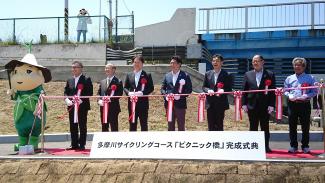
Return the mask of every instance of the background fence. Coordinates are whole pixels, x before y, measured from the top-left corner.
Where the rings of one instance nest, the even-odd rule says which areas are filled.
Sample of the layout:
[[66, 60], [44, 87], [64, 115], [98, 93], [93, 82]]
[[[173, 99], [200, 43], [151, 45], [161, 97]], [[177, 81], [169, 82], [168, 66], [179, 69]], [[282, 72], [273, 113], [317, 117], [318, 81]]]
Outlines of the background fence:
[[269, 29], [267, 30], [277, 30], [285, 28], [287, 31], [290, 27], [295, 29], [300, 28], [305, 28], [314, 29], [325, 26], [325, 1], [313, 1], [311, 2], [288, 3], [245, 6], [220, 7], [212, 8], [202, 8], [198, 10], [197, 30], [199, 33], [220, 32], [244, 32]]
[[[65, 40], [65, 36], [64, 17], [48, 17], [26, 18], [20, 18], [0, 19], [0, 42], [11, 43], [13, 44], [27, 42], [33, 40], [33, 43], [49, 43], [72, 42], [77, 42], [77, 34], [78, 16], [70, 16], [68, 19], [68, 41]], [[87, 29], [88, 29], [86, 42], [100, 42], [123, 43], [134, 43], [134, 15], [127, 15], [125, 16], [118, 16], [116, 21], [112, 22], [105, 16], [90, 16], [92, 23], [87, 25]], [[45, 35], [45, 37], [40, 35]]]

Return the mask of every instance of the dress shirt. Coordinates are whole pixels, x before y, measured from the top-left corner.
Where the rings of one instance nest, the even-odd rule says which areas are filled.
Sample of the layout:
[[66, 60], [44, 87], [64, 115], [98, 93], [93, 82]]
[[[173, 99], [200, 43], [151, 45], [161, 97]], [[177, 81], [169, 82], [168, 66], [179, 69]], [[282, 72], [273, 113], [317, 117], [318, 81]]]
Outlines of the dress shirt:
[[256, 75], [256, 79], [257, 85], [259, 88], [262, 77], [263, 73], [263, 68], [261, 71], [257, 71], [255, 70]]
[[77, 86], [77, 82], [78, 84], [79, 79], [82, 74], [80, 74], [80, 75], [76, 77], [74, 75], [74, 83], [75, 81], [74, 85], [75, 83], [75, 89]]
[[178, 72], [174, 74], [173, 70], [172, 72], [173, 80], [173, 85], [175, 86], [178, 76], [180, 72], [180, 69]]
[[141, 69], [140, 71], [136, 72], [134, 70], [135, 76], [135, 84], [137, 88], [138, 84], [142, 71]]
[[216, 72], [214, 69], [214, 83], [216, 86], [218, 78], [218, 77], [220, 73], [221, 69], [220, 70]]

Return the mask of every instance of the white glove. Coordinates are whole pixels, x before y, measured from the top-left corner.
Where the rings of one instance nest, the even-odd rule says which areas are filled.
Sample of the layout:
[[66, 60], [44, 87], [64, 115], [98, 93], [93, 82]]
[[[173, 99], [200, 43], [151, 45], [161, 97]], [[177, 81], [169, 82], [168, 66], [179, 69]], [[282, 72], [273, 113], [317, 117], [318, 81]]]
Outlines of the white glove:
[[242, 108], [244, 112], [248, 112], [248, 109], [246, 105], [243, 105]]
[[8, 89], [6, 93], [8, 94], [6, 95], [12, 95], [17, 92], [16, 91], [15, 89], [14, 89]]
[[176, 95], [178, 94], [174, 95], [174, 99], [177, 100], [181, 99], [180, 98], [180, 95]]
[[80, 98], [79, 100], [79, 104], [81, 104], [83, 102]]
[[296, 99], [297, 98], [293, 95], [295, 94], [289, 94], [288, 96], [290, 101], [295, 101]]
[[103, 100], [98, 100], [98, 102], [97, 102], [99, 106], [103, 106], [104, 104], [103, 105]]
[[130, 96], [134, 96], [135, 94], [135, 92], [129, 92], [128, 95]]
[[296, 98], [299, 100], [305, 100], [309, 97], [308, 96], [307, 94], [304, 94], [299, 97]]
[[[218, 91], [216, 92], [223, 93], [224, 91], [224, 89], [218, 89]], [[220, 95], [219, 94], [219, 96], [220, 96]]]
[[134, 95], [139, 96], [143, 96], [143, 92], [141, 91], [137, 91], [139, 92], [135, 92]]
[[268, 106], [268, 113], [270, 114], [274, 111], [274, 107], [270, 106]]
[[214, 90], [209, 89], [208, 92], [208, 93], [211, 97], [214, 93]]
[[67, 106], [72, 106], [73, 104], [73, 103], [68, 97], [67, 99], [66, 97], [65, 102]]

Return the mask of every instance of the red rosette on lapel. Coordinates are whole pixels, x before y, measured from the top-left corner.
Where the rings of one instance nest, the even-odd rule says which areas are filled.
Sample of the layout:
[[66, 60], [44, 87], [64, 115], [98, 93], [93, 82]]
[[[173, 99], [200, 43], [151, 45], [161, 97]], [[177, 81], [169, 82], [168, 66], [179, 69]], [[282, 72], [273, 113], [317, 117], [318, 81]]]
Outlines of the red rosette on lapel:
[[146, 83], [147, 85], [147, 81], [146, 78], [142, 78], [140, 81], [141, 85], [141, 90], [143, 93]]
[[[305, 83], [301, 84], [301, 87], [308, 87], [310, 85], [308, 83]], [[309, 89], [302, 89], [302, 93], [305, 94], [307, 93], [305, 92]]]
[[264, 85], [265, 83], [265, 95], [269, 94], [268, 93], [268, 89], [269, 87], [272, 83], [272, 81], [270, 79], [266, 79], [268, 80], [265, 80]]
[[[223, 89], [224, 85], [224, 83], [222, 82], [218, 82], [216, 86], [217, 86], [217, 91], [218, 93], [220, 89]], [[220, 94], [217, 94], [217, 96], [220, 96]]]

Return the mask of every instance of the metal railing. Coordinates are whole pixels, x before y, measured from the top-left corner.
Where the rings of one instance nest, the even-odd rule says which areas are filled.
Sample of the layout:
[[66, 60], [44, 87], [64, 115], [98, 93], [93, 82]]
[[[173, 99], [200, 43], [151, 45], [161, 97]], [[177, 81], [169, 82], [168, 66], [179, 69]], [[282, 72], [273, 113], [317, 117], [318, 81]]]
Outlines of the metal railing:
[[[33, 40], [33, 43], [50, 43], [73, 42], [77, 42], [77, 36], [78, 16], [69, 16], [68, 19], [68, 40], [65, 39], [65, 28], [64, 21], [65, 17], [48, 17], [26, 18], [16, 18], [0, 19], [0, 42], [17, 43], [29, 42], [29, 41]], [[127, 42], [134, 43], [134, 20], [133, 15], [130, 15], [131, 18], [124, 20], [119, 17], [117, 18], [118, 23], [114, 23], [109, 20], [106, 16], [102, 15], [103, 16], [89, 16], [91, 20], [91, 24], [87, 24], [86, 42], [110, 42], [114, 43], [121, 42]], [[128, 24], [128, 27], [123, 26]], [[82, 37], [80, 41], [82, 41]], [[122, 22], [127, 21], [129, 22]]]
[[198, 33], [207, 33], [214, 32], [212, 33], [225, 32], [243, 32], [263, 30], [272, 30], [295, 29], [310, 29], [325, 28], [325, 1], [312, 1], [310, 2], [284, 3], [280, 4], [266, 4], [262, 5], [240, 6], [205, 8], [198, 9], [197, 30]]

